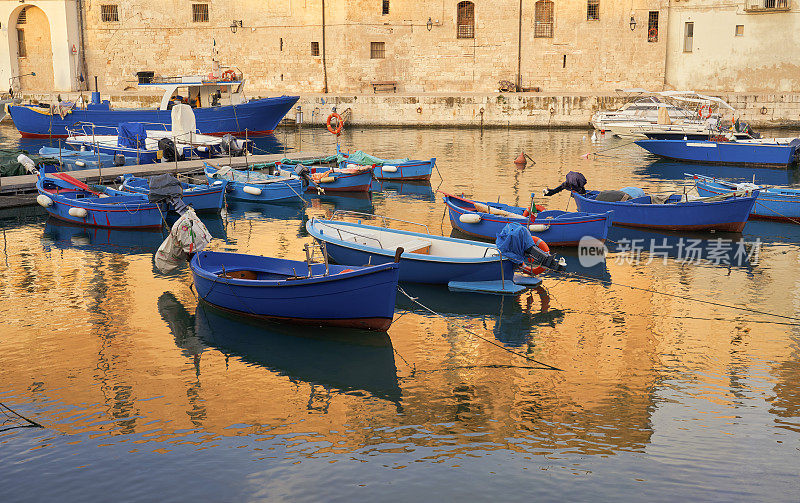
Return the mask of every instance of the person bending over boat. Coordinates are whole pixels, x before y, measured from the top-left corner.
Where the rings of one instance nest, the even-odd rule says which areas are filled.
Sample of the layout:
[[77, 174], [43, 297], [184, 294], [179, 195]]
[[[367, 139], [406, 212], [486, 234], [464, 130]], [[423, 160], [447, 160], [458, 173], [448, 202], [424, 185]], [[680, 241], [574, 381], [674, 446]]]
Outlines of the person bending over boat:
[[584, 187], [586, 185], [587, 181], [582, 173], [571, 171], [566, 174], [566, 181], [554, 189], [543, 189], [543, 196], [552, 196], [566, 189], [581, 194], [587, 193]]

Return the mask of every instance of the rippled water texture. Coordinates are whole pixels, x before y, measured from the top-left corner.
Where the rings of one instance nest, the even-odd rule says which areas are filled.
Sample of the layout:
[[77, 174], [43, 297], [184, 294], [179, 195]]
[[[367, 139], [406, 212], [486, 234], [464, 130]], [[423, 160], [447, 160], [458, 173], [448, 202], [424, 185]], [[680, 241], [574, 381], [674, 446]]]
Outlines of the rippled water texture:
[[[681, 237], [614, 229], [607, 264], [582, 269], [574, 252], [564, 251], [575, 278], [546, 277], [544, 287], [517, 299], [449, 293], [443, 288], [408, 286], [406, 290], [443, 316], [431, 316], [399, 294], [394, 325], [385, 336], [253, 326], [221, 315], [197, 303], [186, 266], [167, 276], [154, 270], [151, 257], [161, 240], [160, 234], [82, 229], [48, 221], [41, 210], [30, 208], [3, 213], [0, 269], [0, 401], [46, 428], [10, 428], [23, 422], [6, 411], [0, 417], [0, 499], [7, 501], [229, 501], [264, 499], [298, 501], [474, 501], [798, 501], [800, 495], [799, 322], [652, 293], [662, 292], [794, 317], [800, 304], [799, 225], [748, 222], [743, 239], [761, 242], [760, 254], [743, 264], [685, 263], [676, 256], [632, 261], [617, 244], [631, 237], [677, 240]], [[682, 173], [696, 171], [794, 185], [796, 171], [691, 166], [653, 161], [634, 145], [607, 137], [593, 143], [587, 130], [347, 130], [341, 145], [383, 156], [437, 157], [443, 181], [435, 173], [431, 185], [389, 184], [369, 199], [339, 196], [314, 198], [310, 207], [232, 205], [224, 216], [205, 220], [215, 238], [211, 248], [302, 259], [306, 218], [340, 209], [380, 213], [425, 223], [435, 232], [451, 233], [435, 188], [527, 206], [531, 194], [559, 184], [568, 170], [582, 171], [593, 188], [643, 187], [652, 190], [681, 190]], [[333, 137], [320, 130], [281, 130], [264, 148], [333, 152]], [[562, 370], [547, 370], [477, 338], [473, 334]], [[575, 208], [564, 192], [546, 202], [551, 209]], [[537, 161], [522, 169], [511, 162], [523, 150]], [[18, 145], [16, 133], [4, 125], [5, 145]], [[614, 147], [602, 157], [583, 160], [582, 153]]]

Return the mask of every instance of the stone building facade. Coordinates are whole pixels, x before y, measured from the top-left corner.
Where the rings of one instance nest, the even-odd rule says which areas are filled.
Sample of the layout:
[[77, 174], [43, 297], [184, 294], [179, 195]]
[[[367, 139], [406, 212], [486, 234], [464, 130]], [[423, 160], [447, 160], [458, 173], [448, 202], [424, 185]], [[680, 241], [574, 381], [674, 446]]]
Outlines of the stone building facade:
[[[26, 2], [0, 0], [0, 31], [8, 36], [7, 48], [0, 44], [0, 78], [25, 91], [94, 89], [95, 76], [100, 90], [117, 92], [135, 88], [137, 71], [152, 71], [161, 76], [208, 74], [215, 59], [223, 68], [236, 68], [246, 75], [250, 95], [292, 93], [372, 94], [376, 85], [405, 94], [494, 92], [503, 80], [512, 87], [547, 92], [607, 92], [626, 87], [693, 88], [718, 92], [797, 88], [800, 78], [797, 65], [791, 61], [800, 22], [800, 11], [788, 0], [624, 0], [161, 0], [33, 0]], [[693, 49], [686, 52], [687, 23], [692, 23]], [[37, 29], [17, 23], [21, 15], [42, 26]], [[26, 54], [19, 53], [19, 36], [25, 37]]]

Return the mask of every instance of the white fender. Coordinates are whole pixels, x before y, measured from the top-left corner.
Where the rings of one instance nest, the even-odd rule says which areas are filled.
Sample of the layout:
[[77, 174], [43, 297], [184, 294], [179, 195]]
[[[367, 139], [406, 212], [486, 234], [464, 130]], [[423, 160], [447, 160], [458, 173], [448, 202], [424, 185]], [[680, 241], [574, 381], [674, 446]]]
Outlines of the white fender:
[[46, 195], [41, 194], [37, 196], [36, 200], [39, 205], [46, 208], [52, 206], [54, 202], [53, 201], [50, 197], [46, 196]]
[[260, 188], [249, 186], [244, 186], [242, 190], [246, 193], [248, 194], [255, 195], [261, 195], [262, 191]]
[[466, 213], [459, 216], [459, 220], [461, 223], [476, 224], [481, 221], [481, 215], [474, 213]]
[[335, 177], [329, 176], [325, 177], [324, 177], [319, 180], [319, 183], [330, 183], [335, 181]]
[[550, 227], [549, 225], [541, 224], [533, 224], [528, 226], [530, 232], [542, 232], [547, 231]]
[[73, 207], [68, 210], [69, 215], [74, 217], [81, 218], [85, 218], [88, 214], [87, 210], [83, 208], [82, 208]]
[[398, 171], [398, 170], [397, 166], [384, 166], [381, 168], [383, 172], [392, 173], [394, 173]]
[[84, 161], [80, 160], [76, 160], [75, 163], [75, 165], [81, 167], [83, 167], [87, 164]]

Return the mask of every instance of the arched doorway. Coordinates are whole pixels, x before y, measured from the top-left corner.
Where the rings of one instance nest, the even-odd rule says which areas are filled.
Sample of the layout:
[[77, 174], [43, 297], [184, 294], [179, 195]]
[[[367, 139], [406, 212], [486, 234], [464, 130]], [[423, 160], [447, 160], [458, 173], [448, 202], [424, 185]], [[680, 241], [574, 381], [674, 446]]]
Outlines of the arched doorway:
[[28, 5], [22, 7], [16, 15], [12, 15], [11, 25], [14, 33], [11, 37], [12, 58], [16, 57], [17, 67], [12, 77], [12, 87], [21, 91], [50, 91], [54, 89], [53, 61], [50, 33], [50, 26], [47, 16], [43, 10], [35, 6]]

